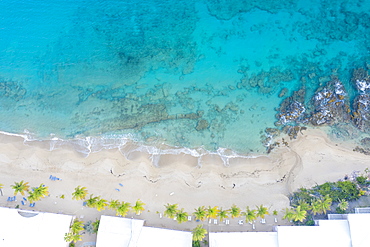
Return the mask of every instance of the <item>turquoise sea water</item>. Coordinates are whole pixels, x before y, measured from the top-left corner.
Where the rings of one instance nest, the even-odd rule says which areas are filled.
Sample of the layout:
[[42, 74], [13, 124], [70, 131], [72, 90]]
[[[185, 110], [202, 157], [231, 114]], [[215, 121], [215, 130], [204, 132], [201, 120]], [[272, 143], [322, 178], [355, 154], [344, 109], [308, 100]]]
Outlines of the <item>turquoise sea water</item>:
[[57, 139], [70, 140], [84, 140], [85, 145], [98, 149], [105, 145], [112, 147], [126, 142], [128, 138], [150, 146], [166, 145], [174, 147], [214, 151], [231, 150], [240, 154], [262, 153], [266, 150], [261, 141], [265, 138], [264, 129], [274, 127], [276, 109], [284, 98], [289, 96], [305, 81], [307, 102], [317, 88], [329, 81], [332, 74], [338, 75], [352, 98], [357, 92], [350, 82], [352, 70], [369, 64], [370, 32], [370, 2], [362, 0], [340, 1], [328, 0], [296, 1], [202, 0], [146, 0], [115, 1], [53, 0], [1, 0], [0, 5], [0, 130], [10, 133], [23, 134], [27, 132], [30, 138], [41, 140]]

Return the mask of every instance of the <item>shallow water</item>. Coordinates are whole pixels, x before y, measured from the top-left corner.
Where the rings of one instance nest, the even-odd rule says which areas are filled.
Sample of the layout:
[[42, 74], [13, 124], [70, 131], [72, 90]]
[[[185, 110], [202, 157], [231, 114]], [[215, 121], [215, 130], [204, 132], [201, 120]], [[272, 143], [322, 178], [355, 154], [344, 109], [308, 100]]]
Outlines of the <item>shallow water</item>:
[[274, 127], [276, 110], [282, 100], [305, 83], [307, 102], [311, 98], [315, 90], [329, 81], [331, 75], [337, 75], [343, 82], [351, 99], [358, 93], [349, 81], [353, 68], [369, 66], [370, 2], [361, 0], [353, 1], [242, 1], [211, 0], [195, 1], [132, 0], [128, 1], [8, 0], [0, 3], [0, 130], [11, 133], [27, 133], [33, 139], [83, 140], [88, 149], [99, 150], [101, 146], [122, 146], [128, 138], [150, 146], [168, 145], [189, 150], [198, 147], [212, 152], [230, 150], [244, 154], [260, 154], [266, 151], [261, 141], [265, 138], [264, 129]]

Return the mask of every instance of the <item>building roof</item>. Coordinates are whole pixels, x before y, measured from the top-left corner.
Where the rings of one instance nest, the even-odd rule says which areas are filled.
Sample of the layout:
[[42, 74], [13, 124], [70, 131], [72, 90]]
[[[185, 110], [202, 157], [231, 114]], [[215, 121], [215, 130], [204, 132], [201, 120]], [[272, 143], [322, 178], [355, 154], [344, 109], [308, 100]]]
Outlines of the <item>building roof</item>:
[[65, 247], [69, 244], [64, 239], [65, 233], [68, 233], [70, 225], [74, 216], [41, 212], [21, 210], [0, 207], [0, 216], [1, 220], [0, 229], [0, 246], [4, 247], [23, 246], [29, 246], [48, 247], [52, 246], [59, 247]]
[[101, 216], [97, 238], [96, 247], [104, 247], [108, 246], [113, 247], [125, 246], [132, 247], [168, 247], [191, 247], [192, 243], [192, 236], [191, 232], [180, 231], [143, 226], [144, 222], [143, 220], [130, 219], [121, 217]]
[[317, 226], [277, 226], [278, 240], [278, 246], [291, 247], [295, 247], [298, 245], [301, 247], [313, 247], [311, 246], [320, 247], [334, 246], [339, 247], [351, 247], [351, 238], [349, 234], [349, 228], [347, 220], [320, 220]]
[[181, 231], [165, 229], [150, 227], [143, 227], [140, 236], [137, 247], [148, 247], [152, 246], [165, 247], [174, 247], [172, 246], [181, 247], [192, 247], [192, 233], [190, 232]]
[[370, 214], [360, 213], [362, 214], [349, 214], [347, 215], [347, 219], [349, 223], [349, 228], [351, 236], [352, 242], [352, 247], [360, 247], [369, 246], [370, 240], [369, 228], [370, 220]]
[[277, 232], [210, 232], [209, 235], [209, 241], [210, 247], [225, 247], [229, 246], [238, 247], [250, 246], [269, 247], [278, 247]]

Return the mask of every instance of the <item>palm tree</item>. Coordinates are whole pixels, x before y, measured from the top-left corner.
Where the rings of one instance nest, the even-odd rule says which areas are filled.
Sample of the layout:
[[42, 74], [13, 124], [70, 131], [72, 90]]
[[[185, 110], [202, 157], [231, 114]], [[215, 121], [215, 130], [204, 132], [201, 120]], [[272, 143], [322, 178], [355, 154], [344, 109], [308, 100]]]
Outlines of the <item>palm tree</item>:
[[33, 192], [38, 196], [41, 198], [43, 198], [49, 195], [48, 187], [43, 184], [39, 184], [41, 185], [38, 187], [36, 187], [32, 188]]
[[168, 202], [166, 206], [165, 204], [166, 210], [164, 211], [164, 215], [169, 218], [173, 218], [175, 217], [178, 210], [177, 207], [178, 209], [178, 204], [169, 204]]
[[83, 222], [76, 219], [75, 219], [73, 223], [70, 228], [71, 232], [75, 234], [79, 233], [80, 231], [84, 230], [83, 226]]
[[118, 216], [122, 216], [122, 217], [126, 216], [130, 209], [130, 205], [131, 207], [130, 203], [126, 202], [122, 202], [118, 208], [116, 210], [116, 215]]
[[176, 216], [175, 216], [178, 223], [182, 223], [187, 221], [188, 213], [184, 212], [184, 209], [180, 209], [182, 210], [178, 210], [176, 213]]
[[311, 210], [314, 215], [318, 214], [322, 214], [322, 213], [326, 214], [327, 210], [330, 210], [332, 202], [332, 199], [327, 195], [322, 199], [317, 199], [312, 201], [311, 204]]
[[229, 217], [229, 210], [223, 210], [221, 207], [218, 213], [219, 218], [222, 223], [223, 221], [223, 220]]
[[259, 217], [261, 217], [263, 220], [265, 217], [265, 215], [269, 215], [268, 208], [263, 206], [264, 205], [259, 205], [261, 206], [257, 206], [256, 216]]
[[302, 209], [301, 210], [301, 206], [297, 206], [295, 210], [293, 211], [293, 215], [292, 219], [295, 221], [298, 221], [303, 222], [306, 218], [307, 211], [306, 211]]
[[306, 211], [311, 210], [311, 208], [309, 204], [305, 201], [301, 199], [299, 200], [298, 201], [296, 206], [301, 206], [301, 209]]
[[321, 205], [320, 207], [321, 202], [320, 201], [322, 200], [318, 199], [314, 199], [316, 200], [311, 201], [311, 211], [314, 215], [322, 213], [321, 212]]
[[70, 232], [71, 233], [66, 233], [64, 239], [67, 242], [71, 242], [75, 243], [82, 240], [82, 236], [79, 234], [74, 234]]
[[99, 201], [98, 199], [95, 204], [95, 208], [99, 211], [104, 210], [108, 205], [108, 201], [104, 199], [100, 198], [99, 197]]
[[204, 221], [206, 217], [207, 214], [204, 206], [201, 206], [197, 208], [193, 214], [194, 214], [196, 220], [199, 220]]
[[344, 211], [348, 209], [349, 205], [348, 201], [347, 201], [344, 199], [340, 200], [339, 199], [339, 203], [338, 206], [340, 210]]
[[28, 200], [32, 203], [33, 202], [38, 201], [43, 198], [49, 195], [48, 188], [48, 187], [43, 184], [42, 184], [38, 187], [33, 187], [31, 192], [29, 192]]
[[85, 188], [87, 187], [83, 187], [79, 186], [77, 187], [76, 187], [74, 192], [72, 194], [72, 199], [75, 200], [81, 200], [85, 199], [88, 193], [87, 189]]
[[98, 231], [100, 223], [100, 220], [96, 220], [96, 221], [92, 223], [93, 228], [93, 232], [95, 235]]
[[86, 204], [86, 206], [91, 208], [95, 207], [96, 202], [101, 198], [99, 197], [94, 197], [93, 194], [91, 194], [89, 200], [88, 198], [85, 202]]
[[243, 213], [245, 217], [247, 222], [251, 222], [257, 218], [257, 215], [256, 210], [252, 210], [248, 207], [250, 206], [247, 206], [246, 211]]
[[13, 189], [14, 189], [14, 195], [17, 195], [19, 193], [24, 196], [26, 191], [28, 191], [30, 186], [28, 182], [24, 182], [22, 179], [22, 181], [18, 183], [16, 181], [15, 184], [10, 187]]
[[203, 228], [203, 225], [198, 225], [197, 227], [192, 230], [193, 235], [192, 239], [194, 240], [192, 241], [202, 241], [207, 233], [207, 230]]
[[117, 200], [111, 200], [109, 203], [108, 208], [111, 209], [115, 210], [116, 209], [120, 206], [120, 202]]
[[286, 219], [290, 221], [293, 220], [294, 211], [290, 208], [286, 208], [285, 211], [285, 213], [282, 219]]
[[145, 203], [144, 203], [139, 199], [138, 199], [135, 204], [132, 208], [136, 215], [140, 215], [142, 211], [146, 210], [144, 208]]
[[209, 206], [206, 210], [206, 212], [207, 218], [212, 219], [210, 218], [216, 219], [218, 215], [220, 210], [219, 210], [217, 206], [213, 207], [211, 207]]
[[230, 211], [230, 214], [232, 218], [236, 218], [240, 216], [241, 214], [241, 209], [235, 205], [232, 205], [232, 206], [229, 211]]

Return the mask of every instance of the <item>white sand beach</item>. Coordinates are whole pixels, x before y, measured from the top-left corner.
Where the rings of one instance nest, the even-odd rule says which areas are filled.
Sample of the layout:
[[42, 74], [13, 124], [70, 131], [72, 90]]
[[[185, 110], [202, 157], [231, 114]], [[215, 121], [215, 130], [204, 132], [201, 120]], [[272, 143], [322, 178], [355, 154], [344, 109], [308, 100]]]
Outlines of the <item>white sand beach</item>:
[[[160, 158], [159, 167], [154, 167], [146, 153], [135, 153], [127, 159], [116, 149], [97, 152], [85, 157], [73, 150], [65, 148], [50, 151], [36, 143], [25, 145], [20, 137], [0, 135], [0, 183], [4, 184], [3, 195], [0, 199], [0, 206], [14, 207], [21, 202], [7, 202], [6, 197], [14, 195], [10, 185], [21, 180], [29, 182], [31, 186], [35, 187], [43, 183], [49, 186], [50, 196], [39, 201], [33, 209], [20, 204], [20, 208], [82, 216], [84, 221], [97, 219], [101, 214], [114, 215], [112, 210], [99, 211], [81, 206], [83, 201], [73, 201], [71, 194], [76, 186], [85, 186], [90, 194], [98, 195], [108, 200], [116, 199], [133, 203], [140, 198], [145, 204], [146, 211], [137, 218], [146, 219], [146, 225], [185, 230], [189, 230], [196, 226], [195, 222], [179, 224], [172, 220], [159, 217], [158, 212], [163, 212], [165, 203], [178, 203], [180, 207], [191, 214], [197, 206], [216, 206], [229, 208], [233, 203], [243, 209], [247, 206], [254, 207], [261, 204], [280, 211], [289, 205], [288, 194], [301, 187], [310, 187], [328, 181], [335, 181], [356, 170], [361, 172], [370, 167], [370, 156], [355, 152], [339, 143], [332, 143], [323, 131], [310, 129], [300, 134], [297, 140], [288, 140], [288, 147], [281, 147], [273, 151], [270, 155], [256, 158], [230, 160], [230, 167], [223, 166], [219, 157], [213, 156], [204, 157], [202, 167], [198, 167], [196, 158], [186, 155], [165, 155]], [[251, 230], [245, 226], [241, 227], [234, 223], [229, 226], [211, 226], [217, 230], [232, 231]], [[271, 225], [257, 226], [257, 230], [271, 231]], [[50, 181], [50, 174], [62, 179], [58, 181]], [[279, 220], [279, 224], [289, 224], [289, 222]], [[65, 199], [58, 198], [65, 194]], [[128, 217], [135, 216], [131, 213]]]

